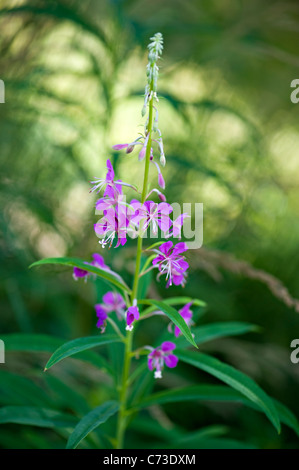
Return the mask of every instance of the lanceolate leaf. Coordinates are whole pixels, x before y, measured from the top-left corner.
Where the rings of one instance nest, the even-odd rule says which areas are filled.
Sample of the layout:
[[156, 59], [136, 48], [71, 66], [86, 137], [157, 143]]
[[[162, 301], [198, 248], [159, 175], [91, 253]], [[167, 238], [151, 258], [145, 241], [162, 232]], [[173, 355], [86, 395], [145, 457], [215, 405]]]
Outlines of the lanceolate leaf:
[[45, 371], [51, 367], [55, 364], [59, 362], [63, 359], [71, 356], [78, 353], [94, 347], [100, 346], [114, 342], [118, 342], [122, 340], [116, 335], [105, 335], [101, 336], [95, 336], [79, 338], [70, 341], [64, 344], [56, 350], [50, 358], [45, 367]]
[[[4, 342], [6, 351], [47, 352], [51, 353], [64, 344], [65, 340], [47, 335], [37, 334], [24, 334], [12, 334], [2, 335], [1, 338]], [[76, 358], [90, 363], [95, 366], [103, 369], [110, 373], [112, 372], [109, 364], [103, 357], [92, 351], [84, 351], [75, 356]]]
[[203, 301], [199, 299], [183, 296], [181, 297], [172, 297], [164, 299], [163, 302], [167, 303], [169, 305], [184, 305], [190, 302], [192, 302], [192, 306], [197, 306], [202, 307], [206, 306], [206, 303]]
[[118, 403], [114, 401], [108, 401], [93, 410], [82, 418], [76, 426], [74, 430], [70, 436], [68, 440], [66, 448], [68, 449], [72, 449], [76, 448], [79, 444], [87, 435], [101, 424], [105, 422], [113, 415], [118, 411], [119, 407]]
[[168, 316], [173, 323], [180, 328], [181, 331], [189, 343], [190, 343], [197, 348], [196, 343], [195, 343], [190, 330], [184, 319], [182, 317], [173, 307], [161, 301], [153, 299], [149, 299], [142, 301], [142, 303], [149, 304], [154, 306]]
[[84, 270], [97, 275], [107, 281], [111, 284], [128, 293], [132, 292], [121, 277], [117, 274], [112, 271], [104, 270], [86, 263], [79, 259], [73, 258], [61, 257], [63, 258], [48, 258], [37, 261], [30, 265], [30, 269], [32, 267], [48, 264], [56, 264], [74, 267], [77, 267]]
[[0, 409], [0, 424], [9, 423], [13, 423], [43, 427], [53, 428], [60, 427], [73, 427], [77, 423], [78, 419], [71, 415], [59, 412], [55, 410], [44, 408], [21, 406], [7, 406]]
[[[134, 405], [134, 409], [139, 409], [154, 405], [160, 405], [166, 403], [197, 400], [203, 401], [230, 402], [241, 403], [260, 412], [263, 412], [261, 408], [238, 391], [226, 386], [210, 385], [198, 385], [163, 391], [151, 395], [143, 399], [138, 403]], [[296, 417], [289, 409], [279, 402], [275, 400], [272, 400], [277, 411], [280, 421], [294, 430], [299, 437], [299, 423]]]
[[[193, 327], [192, 332], [194, 336], [195, 343], [198, 345], [211, 340], [222, 337], [238, 335], [248, 333], [246, 332], [258, 331], [259, 327], [255, 325], [249, 323], [243, 322], [220, 322], [201, 326], [202, 327], [194, 328]], [[182, 337], [177, 338], [179, 339], [173, 340], [176, 342], [177, 346], [182, 347], [186, 345], [186, 340]]]
[[258, 405], [264, 412], [275, 428], [280, 432], [280, 423], [277, 411], [272, 399], [249, 377], [243, 373], [217, 359], [205, 354], [197, 352], [180, 350], [175, 352], [180, 360], [196, 367], [214, 376], [231, 387], [237, 390], [250, 400]]

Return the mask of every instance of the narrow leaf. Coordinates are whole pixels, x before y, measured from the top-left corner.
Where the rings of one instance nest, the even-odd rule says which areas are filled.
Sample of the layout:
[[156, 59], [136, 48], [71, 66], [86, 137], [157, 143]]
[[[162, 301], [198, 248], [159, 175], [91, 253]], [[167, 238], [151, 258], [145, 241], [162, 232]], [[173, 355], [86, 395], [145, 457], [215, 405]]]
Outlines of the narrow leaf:
[[[233, 336], [249, 332], [258, 331], [259, 327], [253, 324], [248, 323], [244, 322], [220, 322], [206, 325], [200, 327], [191, 329], [194, 336], [195, 343], [198, 345], [217, 338], [229, 336]], [[175, 341], [178, 347], [183, 347], [187, 344], [183, 337], [179, 337]]]
[[33, 267], [48, 264], [56, 264], [74, 267], [77, 267], [84, 270], [97, 275], [107, 281], [111, 284], [128, 293], [131, 292], [129, 288], [124, 281], [118, 274], [111, 271], [106, 270], [90, 265], [79, 259], [73, 258], [61, 257], [63, 258], [49, 258], [43, 259], [33, 263], [29, 267]]
[[161, 301], [153, 299], [148, 299], [141, 302], [155, 306], [159, 310], [160, 310], [167, 315], [174, 324], [179, 327], [182, 333], [186, 337], [187, 341], [197, 348], [197, 346], [194, 340], [190, 330], [184, 319], [182, 317], [173, 307]]
[[217, 359], [202, 353], [190, 351], [179, 350], [175, 353], [182, 361], [192, 365], [214, 376], [231, 387], [237, 390], [244, 395], [250, 400], [258, 405], [264, 412], [277, 431], [280, 432], [280, 423], [277, 411], [272, 399], [249, 377], [243, 373]]
[[[64, 339], [53, 337], [48, 335], [34, 334], [24, 334], [12, 334], [2, 335], [1, 338], [4, 342], [6, 351], [15, 351], [38, 352], [53, 352], [65, 343]], [[85, 351], [76, 355], [76, 359], [82, 360], [88, 362], [97, 367], [105, 370], [110, 373], [112, 373], [111, 368], [107, 361], [103, 357], [92, 351]]]
[[114, 401], [108, 401], [93, 410], [82, 418], [76, 426], [73, 432], [69, 437], [66, 448], [68, 449], [72, 449], [76, 448], [83, 439], [91, 432], [101, 424], [105, 422], [113, 415], [118, 411], [119, 407], [118, 403]]
[[43, 408], [22, 406], [7, 406], [0, 409], [0, 424], [9, 423], [13, 423], [43, 427], [53, 428], [58, 427], [73, 427], [78, 420], [74, 416], [60, 412], [55, 410]]
[[63, 359], [71, 356], [78, 353], [94, 347], [100, 346], [114, 342], [121, 342], [120, 338], [116, 335], [106, 335], [102, 336], [93, 336], [89, 337], [77, 338], [66, 343], [61, 346], [54, 352], [45, 366], [45, 371], [51, 367], [55, 364], [59, 362]]

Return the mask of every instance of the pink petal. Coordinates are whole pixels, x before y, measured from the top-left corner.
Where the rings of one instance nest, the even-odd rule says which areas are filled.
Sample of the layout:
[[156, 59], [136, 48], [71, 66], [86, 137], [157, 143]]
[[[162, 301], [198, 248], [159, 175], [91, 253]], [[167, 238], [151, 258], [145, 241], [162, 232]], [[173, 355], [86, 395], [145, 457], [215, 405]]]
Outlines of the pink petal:
[[170, 368], [175, 368], [178, 362], [178, 358], [174, 355], [172, 354], [168, 354], [170, 355], [164, 357], [165, 364]]
[[171, 351], [175, 349], [176, 347], [176, 345], [174, 343], [169, 341], [166, 341], [162, 343], [161, 348], [162, 351], [165, 352]]

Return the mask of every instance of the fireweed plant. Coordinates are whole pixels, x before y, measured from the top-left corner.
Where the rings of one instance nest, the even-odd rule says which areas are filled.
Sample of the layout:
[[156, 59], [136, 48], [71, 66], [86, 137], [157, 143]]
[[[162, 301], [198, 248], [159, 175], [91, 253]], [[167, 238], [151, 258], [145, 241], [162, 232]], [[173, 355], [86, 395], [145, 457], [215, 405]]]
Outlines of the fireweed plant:
[[[121, 374], [112, 400], [101, 404], [78, 421], [68, 439], [67, 448], [75, 448], [92, 431], [116, 414], [114, 434], [104, 440], [116, 448], [123, 448], [126, 431], [139, 411], [151, 405], [190, 400], [221, 401], [236, 401], [264, 413], [279, 432], [281, 420], [298, 432], [298, 424], [295, 417], [280, 404], [273, 400], [248, 376], [215, 358], [198, 351], [198, 345], [211, 339], [253, 331], [255, 326], [247, 323], [235, 322], [216, 323], [209, 325], [194, 327], [194, 308], [205, 305], [201, 300], [188, 297], [170, 297], [165, 295], [164, 300], [142, 298], [139, 294], [140, 279], [152, 269], [160, 281], [165, 283], [165, 294], [171, 291], [172, 286], [185, 286], [187, 280], [188, 264], [185, 256], [188, 249], [187, 243], [181, 241], [181, 231], [187, 214], [182, 214], [172, 221], [172, 206], [167, 202], [164, 194], [165, 184], [162, 172], [166, 162], [164, 153], [162, 135], [158, 127], [158, 107], [157, 84], [159, 70], [157, 63], [163, 51], [163, 37], [159, 32], [151, 38], [148, 48], [147, 80], [141, 117], [145, 117], [144, 132], [132, 142], [113, 145], [114, 150], [128, 154], [135, 152], [131, 157], [138, 159], [143, 170], [143, 184], [140, 190], [130, 183], [117, 179], [111, 161], [107, 159], [106, 175], [91, 181], [91, 192], [97, 194], [96, 211], [102, 215], [94, 226], [95, 233], [99, 237], [100, 253], [94, 253], [91, 262], [70, 258], [50, 258], [39, 261], [33, 265], [52, 263], [73, 266], [73, 280], [80, 282], [101, 279], [110, 286], [100, 302], [94, 305], [95, 322], [100, 334], [96, 336], [78, 338], [62, 345], [53, 353], [46, 365], [45, 371], [63, 359], [95, 347], [118, 343], [124, 344], [117, 362], [121, 368]], [[149, 374], [162, 384], [165, 369], [174, 371], [180, 363], [200, 369], [224, 382], [227, 386], [201, 384], [164, 391], [147, 396], [137, 389], [141, 378]], [[120, 247], [126, 244], [128, 236], [137, 240], [135, 271], [131, 288], [127, 285], [120, 275], [113, 271], [104, 261], [105, 247]], [[156, 314], [163, 328], [167, 317], [165, 330], [160, 339], [155, 338], [153, 344], [133, 349], [133, 339], [139, 323]], [[145, 235], [150, 231], [155, 236], [159, 230], [164, 239], [144, 248]], [[149, 188], [149, 174], [152, 169], [157, 175], [157, 187]], [[136, 197], [127, 204], [125, 194], [128, 189], [135, 192]], [[107, 364], [106, 371], [111, 372], [112, 364]], [[108, 323], [113, 334], [105, 331]], [[141, 263], [142, 257], [147, 255], [147, 262]], [[169, 442], [170, 447], [176, 445]]]

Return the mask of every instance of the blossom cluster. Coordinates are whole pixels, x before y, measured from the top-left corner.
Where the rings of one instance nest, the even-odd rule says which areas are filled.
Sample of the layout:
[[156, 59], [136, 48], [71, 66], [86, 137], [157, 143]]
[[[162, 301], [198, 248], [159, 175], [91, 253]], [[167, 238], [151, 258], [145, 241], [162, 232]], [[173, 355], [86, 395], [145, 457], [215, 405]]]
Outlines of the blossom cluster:
[[[115, 243], [115, 248], [125, 245], [128, 236], [134, 238], [139, 237], [143, 238], [148, 230], [155, 239], [160, 229], [161, 235], [168, 241], [156, 243], [146, 251], [153, 252], [150, 269], [157, 269], [157, 279], [165, 275], [166, 287], [185, 285], [187, 272], [189, 266], [184, 255], [188, 248], [186, 243], [180, 241], [175, 244], [169, 237], [181, 239], [181, 232], [184, 221], [188, 214], [182, 214], [173, 221], [171, 217], [173, 210], [171, 204], [167, 203], [165, 196], [161, 191], [165, 189], [165, 182], [161, 169], [166, 163], [163, 145], [162, 134], [158, 126], [158, 110], [153, 104], [154, 100], [158, 101], [157, 94], [157, 83], [158, 71], [157, 60], [162, 53], [163, 45], [162, 35], [158, 33], [150, 40], [147, 70], [147, 80], [142, 111], [143, 117], [150, 103], [150, 110], [144, 128], [144, 132], [132, 142], [113, 145], [115, 151], [125, 150], [127, 154], [131, 154], [139, 145], [138, 161], [146, 160], [146, 164], [156, 168], [159, 188], [153, 188], [148, 194], [144, 194], [147, 189], [143, 189], [140, 201], [138, 188], [115, 177], [115, 172], [111, 161], [107, 159], [107, 170], [105, 178], [96, 178], [91, 182], [92, 186], [90, 192], [101, 194], [95, 205], [96, 212], [101, 214], [101, 218], [94, 225], [94, 230], [102, 247], [111, 246]], [[111, 318], [113, 311], [118, 321], [126, 324], [126, 330], [132, 330], [136, 322], [141, 319], [137, 298], [130, 303], [119, 292], [109, 291], [103, 297], [101, 303], [97, 303], [94, 308], [98, 319], [96, 326], [104, 333], [108, 321], [119, 331], [118, 327]], [[161, 378], [164, 366], [172, 368], [177, 365], [178, 359], [173, 353], [176, 346], [172, 341], [165, 341], [158, 347], [145, 346], [150, 350], [148, 357], [148, 368], [154, 372], [154, 378]], [[95, 253], [91, 262], [86, 263], [98, 268], [112, 272], [110, 268], [106, 265], [102, 256]], [[188, 325], [192, 325], [192, 318], [191, 303], [189, 302], [178, 312]], [[81, 268], [74, 268], [73, 276], [75, 280], [82, 278], [86, 279], [93, 274]], [[124, 187], [136, 192], [136, 197], [127, 203]], [[176, 324], [173, 333], [176, 338], [182, 333]], [[159, 202], [155, 202], [151, 199], [154, 195], [158, 196]], [[155, 156], [157, 148], [159, 155], [159, 161]], [[152, 314], [164, 312], [155, 310]], [[173, 331], [171, 323], [169, 331]]]

